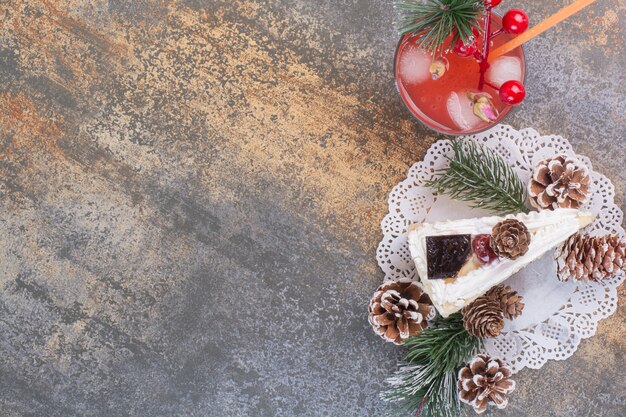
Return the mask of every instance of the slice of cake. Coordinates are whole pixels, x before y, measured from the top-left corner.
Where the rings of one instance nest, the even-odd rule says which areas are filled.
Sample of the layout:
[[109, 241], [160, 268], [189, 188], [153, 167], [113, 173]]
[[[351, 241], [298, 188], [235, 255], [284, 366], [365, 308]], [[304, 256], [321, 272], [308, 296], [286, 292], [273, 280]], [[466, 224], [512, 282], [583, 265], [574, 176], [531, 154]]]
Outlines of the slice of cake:
[[489, 217], [441, 222], [431, 224], [425, 223], [410, 226], [408, 236], [410, 251], [423, 287], [442, 316], [447, 317], [508, 278], [552, 248], [562, 243], [570, 236], [591, 223], [594, 216], [574, 209], [563, 209], [547, 210], [503, 217]]

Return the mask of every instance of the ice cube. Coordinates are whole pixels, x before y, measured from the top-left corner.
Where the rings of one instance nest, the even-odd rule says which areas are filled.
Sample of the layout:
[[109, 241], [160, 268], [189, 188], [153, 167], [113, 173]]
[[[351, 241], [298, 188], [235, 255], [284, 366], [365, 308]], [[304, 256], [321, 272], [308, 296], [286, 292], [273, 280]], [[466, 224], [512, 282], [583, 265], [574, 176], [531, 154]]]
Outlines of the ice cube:
[[503, 56], [496, 59], [491, 63], [489, 68], [486, 73], [486, 80], [491, 84], [499, 88], [505, 81], [513, 80], [522, 81], [522, 65], [519, 58], [508, 56]]
[[467, 96], [467, 94], [463, 93], [452, 92], [449, 97], [446, 104], [447, 110], [451, 118], [457, 127], [462, 130], [470, 130], [476, 127], [481, 123], [481, 119], [473, 113], [473, 104]]
[[399, 73], [400, 77], [404, 83], [414, 85], [421, 83], [429, 79], [431, 76], [429, 69], [432, 61], [432, 58], [430, 54], [417, 46], [413, 44], [408, 44], [404, 47], [399, 63]]

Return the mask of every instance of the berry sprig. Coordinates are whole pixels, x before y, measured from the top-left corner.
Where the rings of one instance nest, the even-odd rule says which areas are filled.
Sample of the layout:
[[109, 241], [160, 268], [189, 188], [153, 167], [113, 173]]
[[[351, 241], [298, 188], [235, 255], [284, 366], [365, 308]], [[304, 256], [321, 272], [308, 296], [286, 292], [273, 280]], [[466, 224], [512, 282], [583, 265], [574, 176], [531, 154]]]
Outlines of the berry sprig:
[[502, 0], [484, 0], [485, 9], [483, 23], [483, 33], [489, 34], [483, 38], [482, 49], [477, 43], [479, 36], [479, 32], [477, 28], [473, 28], [473, 36], [466, 40], [459, 38], [454, 43], [453, 51], [460, 56], [465, 57], [473, 56], [479, 63], [480, 67], [480, 77], [478, 89], [482, 91], [486, 84], [499, 91], [499, 96], [503, 103], [510, 105], [516, 105], [522, 102], [525, 96], [525, 87], [520, 81], [512, 80], [503, 83], [499, 88], [486, 82], [485, 75], [489, 67], [488, 59], [490, 50], [491, 40], [502, 33], [506, 33], [518, 35], [526, 31], [529, 25], [529, 20], [527, 15], [523, 10], [515, 8], [511, 9], [505, 13], [502, 19], [502, 28], [492, 32], [490, 26], [492, 9], [500, 4]]

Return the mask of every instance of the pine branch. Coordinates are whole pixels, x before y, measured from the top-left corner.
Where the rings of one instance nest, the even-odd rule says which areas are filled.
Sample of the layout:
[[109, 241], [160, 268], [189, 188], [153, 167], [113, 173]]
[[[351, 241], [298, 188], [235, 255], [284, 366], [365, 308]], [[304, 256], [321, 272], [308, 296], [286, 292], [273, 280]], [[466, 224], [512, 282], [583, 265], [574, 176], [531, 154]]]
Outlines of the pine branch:
[[400, 12], [400, 20], [399, 31], [401, 36], [410, 33], [419, 38], [419, 45], [434, 54], [441, 52], [443, 44], [448, 37], [452, 35], [451, 44], [453, 45], [459, 38], [466, 44], [473, 35], [473, 29], [479, 26], [478, 22], [484, 9], [484, 2], [479, 0], [427, 0], [425, 4], [414, 1], [404, 1], [396, 3], [395, 8]]
[[396, 403], [397, 407], [395, 411], [403, 413], [410, 413], [414, 415], [418, 412], [420, 417], [458, 417], [460, 409], [456, 385], [457, 377], [457, 369], [464, 365], [478, 350], [481, 341], [464, 330], [462, 316], [457, 313], [446, 319], [439, 319], [434, 322], [434, 327], [423, 331], [405, 342], [407, 350], [405, 362], [388, 382], [392, 387], [381, 395], [384, 400]]
[[473, 208], [483, 208], [501, 214], [506, 214], [520, 212], [530, 212], [524, 203], [526, 194], [525, 186], [511, 167], [500, 157], [487, 147], [483, 147], [472, 141], [453, 140], [452, 145], [454, 156], [449, 158], [450, 164], [448, 168], [440, 172], [439, 176], [432, 181], [427, 182], [437, 193], [449, 195], [453, 199], [469, 202]]

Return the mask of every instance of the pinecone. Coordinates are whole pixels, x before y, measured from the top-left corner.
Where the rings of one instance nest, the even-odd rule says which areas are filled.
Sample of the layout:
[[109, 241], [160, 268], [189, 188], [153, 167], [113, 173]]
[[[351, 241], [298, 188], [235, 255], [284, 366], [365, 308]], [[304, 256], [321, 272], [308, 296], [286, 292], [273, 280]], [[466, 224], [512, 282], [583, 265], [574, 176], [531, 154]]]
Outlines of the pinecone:
[[524, 307], [523, 297], [521, 296], [508, 285], [499, 285], [489, 290], [485, 295], [485, 297], [490, 297], [498, 301], [502, 312], [505, 319], [511, 320], [521, 315]]
[[500, 301], [492, 297], [485, 296], [481, 296], [465, 307], [461, 311], [463, 316], [464, 326], [469, 333], [480, 338], [489, 337], [495, 337], [499, 335], [504, 325], [503, 313], [500, 306]]
[[490, 241], [490, 245], [494, 252], [500, 257], [505, 257], [511, 259], [516, 259], [527, 253], [531, 237], [527, 228], [521, 221], [514, 219], [507, 219], [498, 223], [493, 227]]
[[535, 207], [541, 209], [572, 208], [579, 208], [586, 198], [589, 192], [590, 177], [587, 167], [577, 159], [563, 155], [556, 156], [540, 161], [534, 169], [531, 181], [529, 182], [528, 191], [531, 203]]
[[626, 239], [615, 234], [597, 237], [593, 237], [586, 235], [575, 234], [567, 240], [565, 244], [557, 251], [557, 276], [562, 281], [567, 281], [571, 279], [575, 281], [599, 281], [626, 272]]
[[461, 401], [472, 406], [479, 415], [484, 412], [489, 404], [495, 405], [498, 409], [502, 409], [506, 407], [508, 403], [508, 395], [512, 393], [515, 388], [515, 381], [510, 378], [512, 374], [511, 370], [505, 366], [502, 360], [497, 358], [493, 358], [485, 354], [479, 354], [471, 360], [469, 364], [461, 369], [458, 377], [457, 386], [460, 391], [459, 397]]
[[409, 337], [417, 334], [427, 327], [427, 321], [435, 317], [435, 310], [428, 295], [414, 282], [410, 280], [401, 280], [383, 283], [376, 291], [369, 305], [369, 321], [375, 332], [386, 340], [400, 345]]

